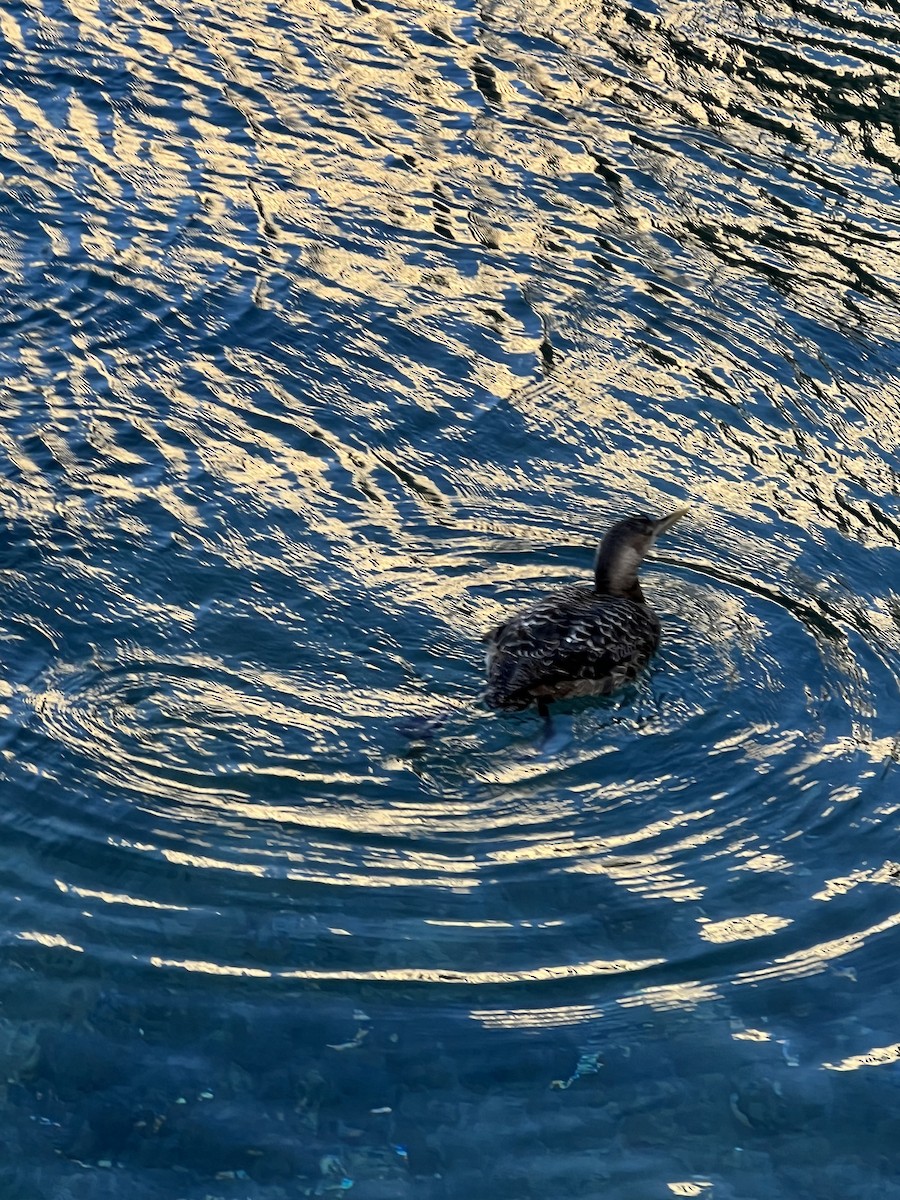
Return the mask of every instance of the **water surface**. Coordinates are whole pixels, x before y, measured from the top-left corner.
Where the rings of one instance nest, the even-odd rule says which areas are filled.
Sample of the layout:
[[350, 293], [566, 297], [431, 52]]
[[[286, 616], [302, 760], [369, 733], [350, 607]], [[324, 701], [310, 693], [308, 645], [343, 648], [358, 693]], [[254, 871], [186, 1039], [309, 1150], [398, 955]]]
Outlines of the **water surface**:
[[[900, 1197], [896, 1159], [898, 891], [898, 442], [898, 10], [891, 4], [488, 3], [70, 3], [9, 4], [0, 15], [1, 510], [0, 1047], [4, 1198], [268, 1199], [351, 1190], [361, 1200], [419, 1197]], [[617, 699], [565, 707], [556, 749], [542, 753], [535, 714], [493, 715], [479, 707], [482, 630], [543, 588], [585, 577], [599, 533], [625, 511], [664, 511], [688, 499], [693, 507], [645, 569], [645, 589], [664, 619], [663, 649], [640, 686]], [[438, 716], [447, 722], [430, 742], [409, 742], [403, 725]]]

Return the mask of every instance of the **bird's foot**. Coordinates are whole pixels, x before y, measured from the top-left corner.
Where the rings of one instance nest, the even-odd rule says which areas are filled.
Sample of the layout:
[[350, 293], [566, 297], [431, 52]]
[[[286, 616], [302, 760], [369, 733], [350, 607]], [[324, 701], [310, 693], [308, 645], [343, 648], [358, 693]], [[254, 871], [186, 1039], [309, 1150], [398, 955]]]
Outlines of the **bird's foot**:
[[541, 755], [545, 757], [551, 757], [557, 754], [568, 745], [571, 738], [571, 730], [567, 721], [554, 720], [550, 710], [549, 702], [543, 699], [538, 699], [538, 713], [542, 720], [542, 730], [538, 746]]
[[556, 719], [548, 728], [546, 723], [537, 746], [541, 757], [548, 758], [556, 757], [560, 753], [569, 745], [572, 739], [572, 731], [568, 721]]

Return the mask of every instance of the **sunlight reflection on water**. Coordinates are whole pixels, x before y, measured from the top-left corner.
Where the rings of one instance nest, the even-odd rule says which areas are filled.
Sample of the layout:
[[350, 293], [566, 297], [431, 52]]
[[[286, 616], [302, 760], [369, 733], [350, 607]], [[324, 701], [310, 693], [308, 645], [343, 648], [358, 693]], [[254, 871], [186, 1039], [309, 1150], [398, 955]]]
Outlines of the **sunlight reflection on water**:
[[[288, 1187], [369, 1197], [587, 1194], [900, 1196], [892, 1161], [896, 1044], [891, 997], [896, 898], [898, 434], [896, 144], [893, 12], [876, 4], [798, 6], [489, 4], [475, 9], [366, 2], [166, 6], [68, 0], [0, 12], [7, 68], [0, 87], [2, 368], [0, 776], [3, 792], [0, 1062], [9, 1150], [0, 1177], [9, 1196], [206, 1197], [214, 1187], [272, 1200]], [[665, 629], [660, 655], [632, 693], [566, 707], [557, 752], [542, 753], [534, 714], [495, 717], [480, 709], [482, 631], [544, 588], [588, 577], [594, 543], [612, 518], [634, 509], [663, 511], [690, 498], [691, 514], [643, 573]], [[436, 734], [411, 743], [401, 731], [419, 719]]]

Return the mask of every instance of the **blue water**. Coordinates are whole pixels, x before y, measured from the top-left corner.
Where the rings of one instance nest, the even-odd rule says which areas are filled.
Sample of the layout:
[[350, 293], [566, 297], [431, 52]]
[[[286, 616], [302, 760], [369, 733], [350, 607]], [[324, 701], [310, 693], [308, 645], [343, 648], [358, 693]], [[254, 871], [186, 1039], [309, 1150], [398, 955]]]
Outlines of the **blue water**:
[[[0, 11], [0, 598], [0, 1192], [4, 1200], [268, 1200], [349, 1193], [360, 1200], [898, 1198], [900, 740], [900, 248], [896, 6], [889, 3], [680, 4], [673, 0], [416, 5], [330, 0], [282, 5], [11, 2]], [[542, 748], [537, 714], [495, 715], [480, 707], [482, 631], [547, 587], [587, 577], [596, 539], [616, 516], [684, 504], [693, 506], [644, 570], [645, 591], [663, 618], [663, 646], [648, 675], [625, 696], [561, 706], [553, 745]], [[409, 721], [441, 725], [430, 740], [408, 741]]]

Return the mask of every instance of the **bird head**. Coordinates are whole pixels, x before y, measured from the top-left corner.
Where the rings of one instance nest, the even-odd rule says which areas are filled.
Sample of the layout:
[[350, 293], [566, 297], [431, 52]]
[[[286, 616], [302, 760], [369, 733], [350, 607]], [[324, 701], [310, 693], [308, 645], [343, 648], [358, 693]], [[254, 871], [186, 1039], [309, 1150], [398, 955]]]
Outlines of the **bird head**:
[[598, 593], [642, 599], [638, 578], [638, 571], [646, 555], [651, 549], [659, 536], [673, 526], [689, 509], [685, 506], [657, 519], [643, 514], [627, 517], [613, 525], [604, 536], [598, 549], [595, 567], [595, 589]]

